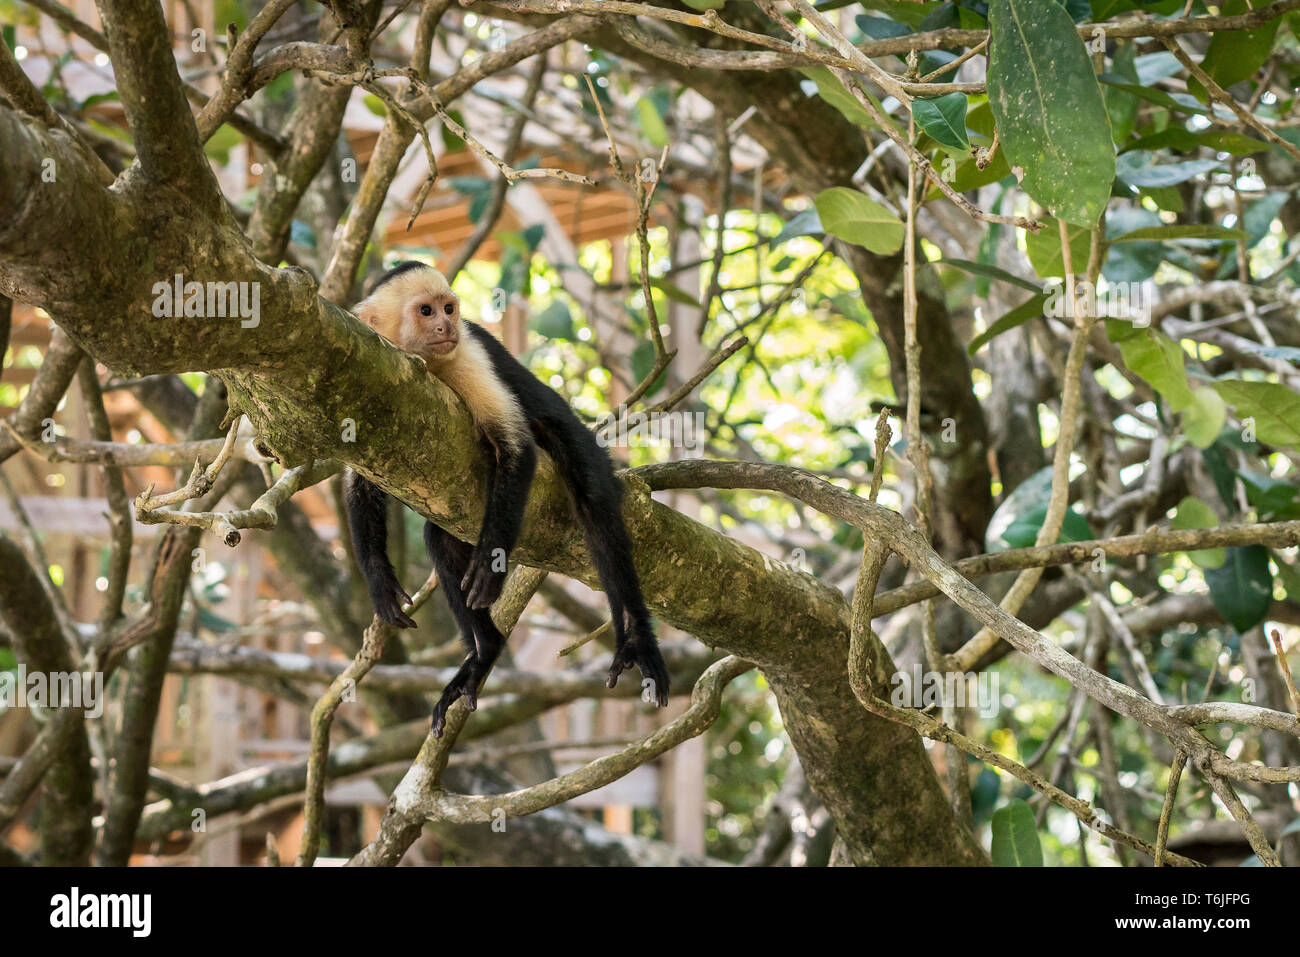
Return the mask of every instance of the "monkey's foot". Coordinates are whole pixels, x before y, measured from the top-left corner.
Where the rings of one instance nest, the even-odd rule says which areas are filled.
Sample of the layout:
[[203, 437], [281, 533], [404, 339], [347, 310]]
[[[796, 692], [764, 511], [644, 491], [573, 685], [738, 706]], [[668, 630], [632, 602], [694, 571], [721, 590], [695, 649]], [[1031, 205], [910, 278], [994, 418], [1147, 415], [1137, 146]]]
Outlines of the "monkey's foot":
[[668, 669], [662, 657], [657, 643], [653, 638], [643, 639], [628, 638], [616, 652], [607, 677], [607, 687], [614, 688], [621, 673], [635, 665], [642, 675], [643, 699], [656, 703], [660, 708], [668, 704], [669, 684]]
[[435, 738], [440, 738], [444, 730], [447, 712], [457, 699], [464, 697], [468, 711], [475, 711], [477, 707], [477, 690], [486, 673], [486, 666], [482, 664], [475, 657], [471, 656], [466, 659], [457, 673], [448, 684], [433, 711], [432, 720], [432, 732]]
[[380, 587], [371, 590], [372, 603], [377, 617], [385, 624], [400, 628], [417, 628], [417, 623], [402, 611], [402, 604], [411, 604], [411, 598], [402, 587], [394, 575], [384, 581]]
[[461, 587], [467, 606], [472, 609], [484, 609], [490, 607], [501, 594], [505, 578], [505, 571], [494, 571], [495, 554], [502, 550], [496, 549], [481, 550], [476, 546], [471, 556], [469, 564], [461, 583]]

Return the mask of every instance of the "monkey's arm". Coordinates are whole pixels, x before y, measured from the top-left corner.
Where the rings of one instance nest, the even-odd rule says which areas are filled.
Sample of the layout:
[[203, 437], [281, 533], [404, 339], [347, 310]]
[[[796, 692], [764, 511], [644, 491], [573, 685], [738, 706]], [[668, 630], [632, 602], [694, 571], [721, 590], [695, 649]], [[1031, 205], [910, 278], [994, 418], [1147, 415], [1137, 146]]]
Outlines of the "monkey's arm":
[[401, 610], [403, 602], [410, 604], [411, 598], [403, 589], [388, 558], [387, 545], [387, 494], [349, 468], [345, 477], [345, 503], [357, 564], [365, 579], [375, 612], [383, 623], [405, 628], [416, 628], [416, 623]]
[[536, 467], [536, 449], [530, 436], [516, 436], [513, 442], [498, 440], [487, 434], [481, 443], [490, 464], [485, 508], [479, 535], [461, 584], [466, 603], [470, 609], [488, 608], [499, 596], [504, 582], [508, 557], [519, 537], [529, 490]]

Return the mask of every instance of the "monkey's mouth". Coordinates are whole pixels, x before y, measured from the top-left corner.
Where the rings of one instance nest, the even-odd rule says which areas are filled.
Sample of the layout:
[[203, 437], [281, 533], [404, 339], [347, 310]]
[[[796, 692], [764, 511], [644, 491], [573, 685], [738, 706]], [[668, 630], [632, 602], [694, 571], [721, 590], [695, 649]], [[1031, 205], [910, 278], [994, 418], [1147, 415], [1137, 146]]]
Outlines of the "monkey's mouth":
[[457, 337], [452, 339], [434, 340], [429, 342], [428, 347], [429, 351], [434, 354], [440, 356], [445, 356], [454, 351], [459, 341]]

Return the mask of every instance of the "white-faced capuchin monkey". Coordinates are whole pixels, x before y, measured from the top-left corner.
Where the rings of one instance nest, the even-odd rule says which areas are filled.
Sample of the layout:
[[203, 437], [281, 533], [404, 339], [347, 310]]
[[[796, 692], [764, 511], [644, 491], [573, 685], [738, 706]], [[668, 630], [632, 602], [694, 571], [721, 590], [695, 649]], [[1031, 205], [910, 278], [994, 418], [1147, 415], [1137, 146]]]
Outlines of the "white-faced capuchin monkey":
[[[441, 273], [425, 264], [408, 260], [385, 273], [353, 312], [364, 322], [395, 345], [424, 359], [429, 369], [464, 400], [478, 428], [480, 444], [489, 465], [486, 504], [477, 544], [472, 546], [430, 522], [425, 525], [425, 543], [469, 654], [433, 710], [433, 731], [440, 737], [448, 708], [461, 695], [474, 711], [479, 686], [506, 641], [491, 620], [488, 607], [499, 597], [505, 577], [505, 559], [516, 544], [535, 467], [537, 445], [549, 454], [567, 487], [610, 607], [617, 646], [606, 684], [613, 688], [621, 672], [636, 664], [660, 707], [667, 704], [669, 682], [632, 559], [631, 544], [621, 514], [622, 489], [607, 453], [559, 395], [541, 383], [488, 332], [461, 317], [458, 299]], [[416, 627], [401, 610], [401, 602], [411, 600], [400, 584], [387, 555], [386, 493], [350, 469], [346, 477], [346, 503], [355, 554], [379, 619], [393, 626]]]

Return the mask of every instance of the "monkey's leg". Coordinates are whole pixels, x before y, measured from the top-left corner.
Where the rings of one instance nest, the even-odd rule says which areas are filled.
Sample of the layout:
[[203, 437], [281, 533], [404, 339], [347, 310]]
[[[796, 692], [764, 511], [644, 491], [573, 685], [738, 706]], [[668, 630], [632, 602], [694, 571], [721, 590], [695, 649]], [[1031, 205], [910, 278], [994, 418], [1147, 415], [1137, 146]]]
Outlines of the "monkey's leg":
[[483, 445], [491, 463], [486, 504], [478, 541], [469, 558], [468, 567], [458, 580], [468, 606], [472, 609], [486, 609], [499, 597], [507, 569], [508, 557], [519, 536], [525, 507], [536, 464], [536, 449], [530, 440], [514, 445], [493, 441], [487, 437]]
[[670, 684], [667, 667], [662, 657], [644, 601], [632, 558], [631, 543], [617, 509], [611, 521], [609, 511], [579, 500], [576, 504], [588, 547], [609, 601], [616, 642], [614, 657], [607, 678], [607, 686], [613, 688], [622, 672], [635, 665], [648, 685], [649, 696], [661, 707], [667, 705]]
[[496, 627], [487, 609], [472, 610], [466, 603], [464, 596], [454, 585], [466, 571], [473, 548], [432, 523], [425, 523], [425, 542], [451, 611], [460, 629], [462, 641], [470, 651], [457, 673], [447, 685], [433, 711], [432, 722], [434, 737], [441, 737], [448, 709], [460, 697], [465, 697], [467, 709], [476, 710], [478, 690], [505, 643], [505, 638]]
[[632, 558], [632, 546], [621, 515], [623, 489], [606, 454], [585, 429], [572, 433], [563, 423], [540, 431], [539, 439], [566, 481], [590, 552], [609, 603], [616, 647], [606, 686], [613, 688], [622, 672], [635, 665], [647, 683], [649, 695], [659, 706], [666, 706], [669, 692], [669, 674], [660, 652]]
[[401, 611], [403, 602], [410, 604], [410, 597], [401, 586], [388, 557], [387, 503], [389, 497], [374, 484], [349, 469], [345, 483], [345, 504], [357, 563], [365, 580], [375, 613], [383, 623], [404, 628], [415, 628], [417, 623]]

